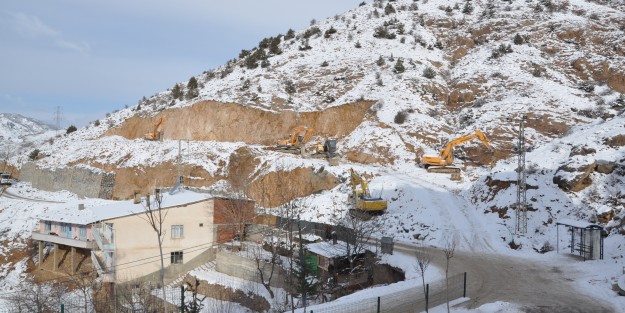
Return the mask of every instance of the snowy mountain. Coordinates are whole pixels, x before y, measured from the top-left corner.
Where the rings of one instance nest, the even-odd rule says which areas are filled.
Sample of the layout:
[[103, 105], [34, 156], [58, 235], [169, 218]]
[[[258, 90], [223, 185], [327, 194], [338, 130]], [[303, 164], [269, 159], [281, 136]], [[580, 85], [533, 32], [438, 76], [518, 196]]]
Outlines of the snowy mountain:
[[[442, 239], [441, 230], [492, 226], [497, 229], [488, 237], [508, 237], [513, 226], [516, 185], [516, 156], [514, 152], [518, 124], [509, 120], [527, 115], [525, 134], [528, 145], [528, 199], [532, 205], [527, 250], [549, 239], [545, 231], [559, 217], [587, 219], [602, 215], [607, 226], [624, 215], [622, 187], [625, 86], [625, 6], [619, 1], [419, 1], [398, 0], [367, 3], [329, 19], [312, 23], [308, 28], [263, 39], [255, 48], [242, 50], [238, 58], [174, 86], [65, 137], [39, 146], [45, 156], [36, 163], [41, 167], [84, 166], [117, 173], [115, 198], [128, 198], [134, 190], [149, 191], [155, 180], [164, 185], [173, 184], [177, 171], [188, 177], [187, 184], [221, 191], [244, 182], [252, 197], [261, 202], [261, 187], [275, 190], [264, 201], [270, 208], [302, 196], [310, 206], [309, 219], [329, 221], [338, 213], [328, 208], [344, 207], [349, 167], [366, 174], [375, 192], [392, 201], [385, 219], [392, 236], [409, 239], [419, 238], [436, 243]], [[337, 137], [341, 164], [330, 168], [325, 161], [282, 154], [266, 149], [299, 124], [314, 128], [313, 142], [321, 142], [328, 137]], [[448, 176], [426, 173], [419, 163], [422, 155], [436, 153], [442, 143], [477, 129], [488, 135], [495, 152], [486, 152], [479, 142], [469, 142], [458, 148], [457, 165], [465, 167], [462, 184], [449, 181]], [[166, 116], [162, 142], [145, 141], [142, 134], [152, 131], [161, 114]], [[446, 201], [445, 207], [459, 207], [457, 212], [439, 212], [439, 201]], [[465, 216], [470, 222], [455, 220], [452, 216]], [[441, 196], [424, 200], [434, 192]], [[288, 179], [289, 191], [281, 186]]]
[[43, 141], [47, 140], [55, 136], [55, 130], [50, 126], [40, 121], [17, 114], [0, 113], [0, 148], [3, 153], [3, 159], [8, 156], [17, 155], [21, 152], [25, 152], [30, 148], [41, 145]]

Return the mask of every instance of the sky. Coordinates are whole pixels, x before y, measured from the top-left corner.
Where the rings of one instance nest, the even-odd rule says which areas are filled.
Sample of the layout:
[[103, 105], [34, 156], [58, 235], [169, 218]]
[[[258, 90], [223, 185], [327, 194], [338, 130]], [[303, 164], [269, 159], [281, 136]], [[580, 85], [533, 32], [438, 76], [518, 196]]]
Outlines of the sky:
[[263, 38], [285, 33], [290, 28], [297, 30], [307, 27], [312, 19], [322, 20], [356, 7], [363, 0], [320, 0], [308, 1], [286, 0], [236, 0], [222, 1], [200, 0], [132, 0], [85, 1], [71, 0], [45, 1], [24, 0], [16, 1], [2, 0], [0, 15], [0, 113], [17, 113], [55, 125], [55, 111], [60, 107], [62, 128], [72, 125], [81, 126], [101, 118], [114, 110], [134, 105], [144, 96], [148, 97], [210, 69], [215, 68], [236, 57], [242, 49], [251, 49]]

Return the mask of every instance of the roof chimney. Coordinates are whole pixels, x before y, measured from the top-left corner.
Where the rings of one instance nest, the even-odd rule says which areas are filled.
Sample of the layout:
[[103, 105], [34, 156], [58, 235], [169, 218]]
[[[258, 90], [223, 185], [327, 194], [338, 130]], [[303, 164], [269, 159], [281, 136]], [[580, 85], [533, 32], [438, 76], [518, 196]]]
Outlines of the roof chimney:
[[81, 204], [78, 204], [78, 209], [80, 210], [84, 210], [85, 208], [84, 204], [83, 203], [79, 203]]
[[332, 238], [332, 242], [334, 246], [335, 245], [337, 244], [337, 234], [334, 230], [331, 234]]

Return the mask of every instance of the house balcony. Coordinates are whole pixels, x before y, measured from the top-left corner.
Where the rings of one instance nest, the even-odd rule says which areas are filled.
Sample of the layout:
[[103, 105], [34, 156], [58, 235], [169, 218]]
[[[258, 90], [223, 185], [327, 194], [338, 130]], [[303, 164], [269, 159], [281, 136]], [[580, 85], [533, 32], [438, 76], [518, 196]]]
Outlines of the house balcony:
[[75, 239], [59, 236], [54, 233], [41, 233], [35, 230], [32, 234], [31, 239], [35, 240], [53, 243], [68, 246], [77, 248], [93, 250], [94, 246], [93, 241], [89, 241], [85, 239], [84, 240], [80, 239]]
[[92, 230], [92, 235], [100, 250], [107, 251], [115, 251], [115, 246], [113, 238], [113, 229], [109, 226], [105, 224], [101, 224], [93, 227]]

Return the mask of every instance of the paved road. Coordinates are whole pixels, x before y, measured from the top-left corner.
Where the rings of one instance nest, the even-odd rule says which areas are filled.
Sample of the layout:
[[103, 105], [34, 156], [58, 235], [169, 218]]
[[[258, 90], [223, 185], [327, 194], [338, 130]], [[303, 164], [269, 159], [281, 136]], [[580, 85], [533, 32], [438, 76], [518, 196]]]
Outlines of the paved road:
[[[468, 308], [476, 308], [484, 304], [499, 301], [503, 301], [522, 305], [526, 313], [608, 313], [615, 312], [613, 308], [599, 300], [580, 293], [572, 284], [575, 273], [568, 269], [561, 269], [540, 261], [519, 259], [510, 256], [487, 253], [456, 251], [454, 256], [451, 260], [450, 273], [467, 272], [468, 278], [467, 295], [471, 300]], [[427, 248], [432, 256], [432, 264], [441, 268], [445, 269], [445, 257], [441, 250], [433, 248]], [[402, 243], [395, 243], [395, 250], [407, 253], [414, 253], [415, 246]]]
[[24, 197], [14, 194], [8, 191], [8, 187], [4, 186], [1, 190], [0, 188], [0, 197], [4, 197], [14, 199], [29, 201], [35, 202], [50, 203], [63, 203], [65, 202], [47, 200], [35, 199]]

